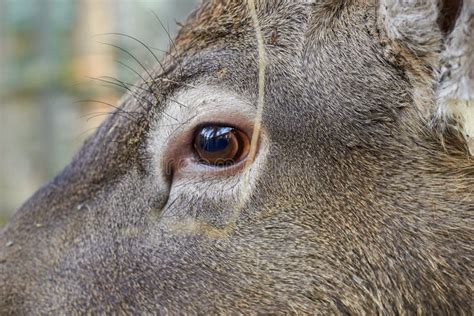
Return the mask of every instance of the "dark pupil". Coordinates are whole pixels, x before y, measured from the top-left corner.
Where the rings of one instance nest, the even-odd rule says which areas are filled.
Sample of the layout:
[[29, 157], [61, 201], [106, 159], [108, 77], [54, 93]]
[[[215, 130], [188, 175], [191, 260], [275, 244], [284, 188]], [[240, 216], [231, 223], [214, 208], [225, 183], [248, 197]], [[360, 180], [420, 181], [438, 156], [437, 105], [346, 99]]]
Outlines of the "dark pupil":
[[241, 148], [239, 138], [235, 129], [231, 127], [213, 126], [206, 126], [201, 128], [195, 143], [195, 148], [202, 163], [218, 166], [222, 166], [235, 163], [234, 159], [239, 155]]
[[199, 144], [202, 149], [210, 153], [217, 153], [226, 151], [226, 150], [230, 144], [230, 139], [233, 128], [229, 127], [206, 127], [201, 130], [200, 135], [200, 140]]

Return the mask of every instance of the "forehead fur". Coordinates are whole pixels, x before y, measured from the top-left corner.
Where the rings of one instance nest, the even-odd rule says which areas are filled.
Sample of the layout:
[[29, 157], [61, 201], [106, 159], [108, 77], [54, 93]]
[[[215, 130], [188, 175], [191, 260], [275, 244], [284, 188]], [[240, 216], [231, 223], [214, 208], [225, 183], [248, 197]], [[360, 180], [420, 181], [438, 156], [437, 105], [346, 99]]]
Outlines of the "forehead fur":
[[[231, 40], [232, 38], [241, 40], [247, 37], [252, 41], [255, 37], [248, 3], [244, 0], [209, 0], [203, 2], [201, 6], [192, 14], [181, 30], [172, 49], [176, 55], [189, 55], [211, 46], [222, 39]], [[292, 29], [304, 25], [310, 16], [316, 17], [316, 20], [325, 21], [332, 18], [343, 6], [352, 2], [341, 0], [257, 0], [256, 4], [258, 17], [268, 45], [272, 45], [272, 30], [278, 29], [278, 35], [284, 38], [286, 30], [290, 35]]]

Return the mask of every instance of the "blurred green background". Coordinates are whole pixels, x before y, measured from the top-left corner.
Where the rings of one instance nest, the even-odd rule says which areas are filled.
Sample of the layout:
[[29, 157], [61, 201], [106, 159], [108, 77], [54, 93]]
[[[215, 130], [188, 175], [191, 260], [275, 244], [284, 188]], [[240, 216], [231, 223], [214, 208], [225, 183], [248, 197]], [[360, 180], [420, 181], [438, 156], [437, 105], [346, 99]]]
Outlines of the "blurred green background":
[[[119, 62], [124, 63], [142, 73], [131, 57], [116, 49], [100, 42], [116, 45], [128, 50], [146, 65], [152, 66], [153, 59], [143, 46], [124, 36], [104, 33], [122, 33], [136, 37], [154, 49], [158, 56], [162, 56], [161, 50], [166, 50], [169, 44], [168, 32], [173, 36], [176, 32], [176, 22], [183, 21], [199, 0], [0, 0], [0, 227], [2, 227], [14, 211], [32, 194], [65, 166], [87, 137], [91, 135], [112, 108], [100, 102], [114, 104], [125, 91], [92, 78], [114, 77], [127, 82], [137, 81], [137, 76]], [[154, 14], [158, 16], [162, 26]]]

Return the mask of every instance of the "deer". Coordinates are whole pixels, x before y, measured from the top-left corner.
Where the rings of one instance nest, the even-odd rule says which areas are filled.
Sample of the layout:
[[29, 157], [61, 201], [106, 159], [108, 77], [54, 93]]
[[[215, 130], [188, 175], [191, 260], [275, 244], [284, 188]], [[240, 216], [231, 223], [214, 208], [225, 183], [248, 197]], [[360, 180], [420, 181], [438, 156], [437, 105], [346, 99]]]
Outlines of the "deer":
[[0, 234], [0, 314], [231, 314], [235, 313], [350, 314], [472, 314], [472, 219], [474, 207], [474, 34], [473, 1], [423, 0], [204, 0], [189, 16], [170, 45], [167, 53], [154, 67], [141, 69], [143, 76], [118, 103], [117, 108], [82, 146], [68, 166], [37, 192], [15, 214]]

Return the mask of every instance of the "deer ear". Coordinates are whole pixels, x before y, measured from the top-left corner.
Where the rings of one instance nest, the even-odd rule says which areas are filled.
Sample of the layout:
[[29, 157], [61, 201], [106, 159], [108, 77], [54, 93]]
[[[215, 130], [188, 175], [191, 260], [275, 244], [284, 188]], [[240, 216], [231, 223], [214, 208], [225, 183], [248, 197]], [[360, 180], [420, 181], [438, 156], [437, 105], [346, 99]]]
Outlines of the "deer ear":
[[462, 5], [459, 15], [451, 29], [449, 27], [445, 30], [448, 31], [446, 43], [442, 52], [440, 73], [437, 88], [437, 109], [434, 120], [434, 126], [444, 126], [453, 121], [455, 127], [462, 133], [466, 141], [470, 154], [474, 156], [474, 1], [470, 0], [464, 0], [464, 5]]
[[432, 69], [435, 79], [434, 108], [429, 110], [433, 114], [432, 127], [443, 133], [455, 129], [462, 134], [465, 144], [473, 156], [474, 154], [474, 0], [380, 0], [380, 14], [381, 22], [390, 41], [394, 41], [415, 56], [420, 59]]

